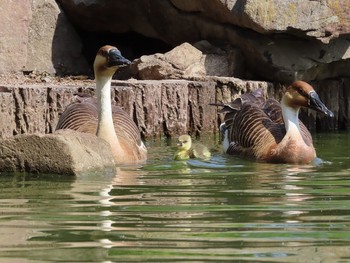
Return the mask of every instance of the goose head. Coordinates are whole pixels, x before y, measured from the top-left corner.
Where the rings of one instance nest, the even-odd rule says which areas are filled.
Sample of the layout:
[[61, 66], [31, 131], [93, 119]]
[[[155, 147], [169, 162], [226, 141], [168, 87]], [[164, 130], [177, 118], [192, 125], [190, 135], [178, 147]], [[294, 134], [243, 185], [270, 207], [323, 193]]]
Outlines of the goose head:
[[311, 85], [303, 81], [296, 81], [290, 85], [287, 89], [282, 99], [283, 104], [298, 111], [299, 107], [304, 107], [312, 109], [316, 111], [321, 112], [330, 117], [334, 117], [333, 112], [328, 109], [320, 99], [318, 95], [315, 91]]
[[181, 135], [178, 139], [177, 145], [179, 150], [184, 150], [186, 151], [190, 150], [190, 149], [192, 145], [191, 137], [188, 135]]
[[95, 58], [94, 64], [94, 68], [95, 76], [98, 77], [103, 77], [101, 76], [109, 77], [111, 78], [118, 68], [129, 65], [131, 62], [127, 59], [123, 57], [121, 53], [116, 47], [108, 45], [104, 46], [99, 49]]

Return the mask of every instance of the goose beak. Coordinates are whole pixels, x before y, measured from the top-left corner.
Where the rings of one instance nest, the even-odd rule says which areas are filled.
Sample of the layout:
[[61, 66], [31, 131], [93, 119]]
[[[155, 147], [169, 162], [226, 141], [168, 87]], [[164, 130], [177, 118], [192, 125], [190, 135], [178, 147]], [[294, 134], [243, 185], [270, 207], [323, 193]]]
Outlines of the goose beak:
[[180, 146], [178, 147], [182, 146], [182, 143], [181, 142], [177, 142], [177, 146]]
[[130, 64], [131, 62], [127, 59], [122, 56], [120, 51], [117, 49], [111, 49], [108, 54], [109, 59], [108, 63], [110, 67], [115, 66], [126, 66]]
[[309, 108], [316, 110], [316, 111], [324, 113], [326, 116], [333, 117], [334, 115], [332, 111], [331, 111], [323, 104], [318, 95], [316, 92], [313, 91], [309, 93], [309, 99], [308, 104]]

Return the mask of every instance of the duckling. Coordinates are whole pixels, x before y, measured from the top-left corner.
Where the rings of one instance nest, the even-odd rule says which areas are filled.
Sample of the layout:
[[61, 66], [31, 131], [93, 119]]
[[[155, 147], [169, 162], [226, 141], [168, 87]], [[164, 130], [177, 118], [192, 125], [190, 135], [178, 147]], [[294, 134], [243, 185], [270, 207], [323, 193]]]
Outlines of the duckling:
[[264, 99], [262, 90], [258, 90], [252, 93], [243, 95], [239, 98], [228, 104], [211, 104], [224, 107], [218, 113], [225, 113], [224, 122], [221, 126], [221, 129], [224, 134], [224, 139], [223, 143], [224, 151], [229, 154], [266, 162], [278, 163], [307, 164], [313, 161], [316, 157], [316, 153], [313, 143], [311, 134], [303, 123], [298, 118], [300, 107], [306, 107], [321, 112], [330, 117], [333, 117], [333, 113], [322, 103], [319, 97], [311, 85], [303, 81], [294, 81], [287, 89], [282, 98], [281, 103], [273, 99]]
[[211, 154], [207, 147], [201, 144], [197, 143], [193, 145], [192, 144], [192, 140], [190, 136], [188, 135], [181, 135], [178, 139], [177, 145], [178, 147], [177, 151], [174, 155], [174, 160], [185, 160], [191, 158], [198, 158], [207, 160], [211, 158]]

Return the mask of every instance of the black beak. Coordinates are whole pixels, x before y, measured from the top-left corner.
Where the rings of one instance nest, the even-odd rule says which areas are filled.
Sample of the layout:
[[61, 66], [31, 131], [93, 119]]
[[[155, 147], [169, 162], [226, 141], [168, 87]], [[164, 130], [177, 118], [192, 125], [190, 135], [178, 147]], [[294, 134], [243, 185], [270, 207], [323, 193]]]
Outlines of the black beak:
[[319, 112], [321, 112], [330, 117], [333, 117], [334, 115], [332, 111], [331, 111], [323, 104], [318, 95], [316, 92], [313, 91], [309, 93], [309, 100], [308, 105], [309, 103], [309, 108], [313, 109]]
[[108, 54], [109, 55], [108, 64], [110, 67], [115, 66], [125, 66], [130, 64], [131, 62], [127, 59], [122, 56], [120, 51], [117, 49], [111, 49]]

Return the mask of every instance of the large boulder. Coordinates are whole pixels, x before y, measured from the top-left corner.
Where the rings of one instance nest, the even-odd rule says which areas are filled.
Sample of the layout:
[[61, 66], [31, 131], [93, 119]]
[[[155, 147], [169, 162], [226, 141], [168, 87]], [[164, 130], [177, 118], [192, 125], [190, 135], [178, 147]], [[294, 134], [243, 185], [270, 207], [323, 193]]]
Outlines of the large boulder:
[[133, 31], [149, 37], [158, 39], [170, 44], [174, 47], [184, 42], [194, 43], [203, 40], [214, 40], [240, 48], [244, 55], [246, 63], [255, 76], [264, 79], [289, 83], [296, 79], [303, 79], [307, 81], [350, 76], [350, 45], [347, 38], [350, 31], [350, 23], [348, 17], [349, 4], [340, 0], [333, 1], [277, 0], [253, 0], [241, 1], [233, 0], [229, 1], [219, 0], [206, 1], [194, 0], [141, 0], [137, 1], [121, 0], [108, 1], [104, 0], [87, 1], [83, 0], [57, 0], [76, 27], [88, 32], [100, 32], [121, 33]]
[[95, 172], [108, 173], [115, 174], [116, 168], [110, 147], [108, 143], [94, 135], [65, 130], [53, 134], [39, 135], [41, 134], [23, 135], [15, 136], [11, 138], [0, 140], [0, 171], [7, 172], [51, 173], [52, 174], [78, 175]]
[[200, 41], [194, 46], [186, 42], [176, 47], [172, 50], [163, 54], [158, 53], [153, 55], [143, 56], [132, 63], [131, 69], [133, 76], [138, 79], [149, 80], [172, 79], [186, 79], [201, 78], [207, 76], [232, 76], [241, 78], [244, 77], [244, 63], [241, 61], [242, 55], [237, 49], [228, 49], [227, 51], [213, 46], [207, 41]]
[[64, 74], [68, 73], [72, 74], [89, 73], [90, 69], [82, 53], [82, 45], [78, 35], [66, 16], [61, 10], [54, 0], [16, 0], [12, 1], [0, 1], [0, 74], [23, 71], [26, 72], [36, 71], [47, 72], [51, 74]]

